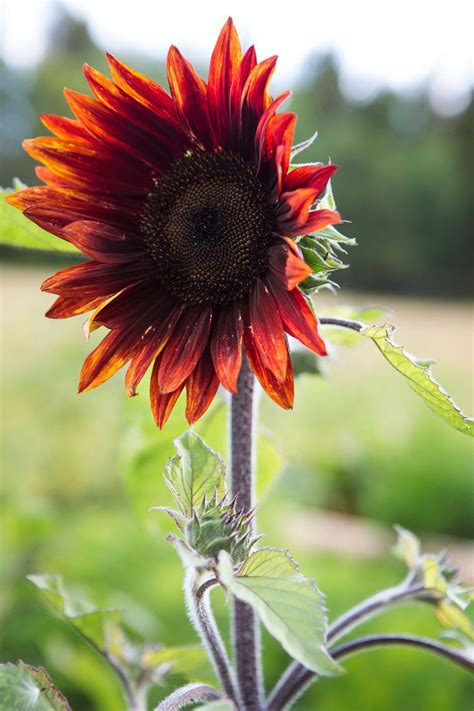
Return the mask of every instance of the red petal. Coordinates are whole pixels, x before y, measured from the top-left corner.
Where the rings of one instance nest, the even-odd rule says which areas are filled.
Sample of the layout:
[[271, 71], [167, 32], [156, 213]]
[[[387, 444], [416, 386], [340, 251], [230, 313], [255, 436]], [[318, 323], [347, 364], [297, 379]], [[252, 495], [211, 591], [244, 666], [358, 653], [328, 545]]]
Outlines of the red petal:
[[284, 327], [287, 332], [316, 353], [321, 356], [328, 355], [325, 346], [318, 332], [318, 325], [315, 317], [304, 296], [299, 289], [296, 288], [289, 292], [275, 276], [269, 275], [268, 282], [271, 290], [275, 297]]
[[103, 300], [103, 296], [92, 298], [92, 299], [88, 296], [83, 297], [79, 296], [75, 297], [69, 297], [59, 296], [45, 314], [47, 317], [56, 319], [72, 317], [86, 312], [97, 307]]
[[174, 156], [179, 156], [188, 145], [184, 133], [174, 119], [165, 114], [161, 116], [151, 110], [124, 92], [106, 77], [96, 70], [86, 64], [84, 68], [84, 74], [95, 96], [100, 102], [126, 120], [125, 125], [138, 126], [143, 129], [146, 140], [156, 141]]
[[85, 360], [81, 373], [79, 385], [79, 392], [81, 392], [95, 388], [104, 382], [117, 372], [136, 353], [147, 330], [154, 322], [153, 310], [147, 309], [144, 315], [130, 326], [113, 330], [106, 336], [95, 350]]
[[123, 91], [159, 115], [167, 115], [175, 120], [176, 116], [173, 101], [169, 95], [160, 85], [121, 62], [111, 54], [107, 52], [107, 58], [114, 81]]
[[302, 228], [308, 222], [309, 211], [315, 200], [316, 194], [316, 190], [312, 188], [305, 188], [282, 194], [280, 200], [277, 210], [277, 217], [276, 222], [279, 231], [283, 234], [290, 234], [294, 235], [302, 234]]
[[208, 99], [210, 115], [216, 130], [216, 135], [220, 143], [226, 145], [229, 137], [230, 102], [230, 90], [239, 68], [242, 56], [239, 39], [231, 18], [229, 18], [222, 29], [211, 57], [208, 81]]
[[329, 165], [303, 166], [290, 171], [286, 176], [283, 183], [283, 192], [290, 192], [302, 188], [312, 188], [318, 191], [317, 198], [322, 193], [330, 179], [337, 169], [337, 165], [331, 164]]
[[239, 144], [241, 125], [241, 113], [242, 93], [246, 82], [251, 72], [256, 65], [256, 55], [254, 46], [251, 46], [245, 53], [232, 84], [230, 92], [230, 121], [232, 137], [232, 147], [236, 148]]
[[245, 84], [242, 94], [241, 116], [242, 130], [243, 149], [251, 158], [254, 154], [254, 143], [255, 135], [258, 123], [261, 117], [270, 104], [271, 100], [268, 90], [268, 85], [275, 68], [277, 57], [273, 56], [256, 65], [252, 70]]
[[90, 143], [90, 134], [82, 125], [78, 120], [65, 117], [48, 114], [42, 114], [40, 118], [45, 127], [49, 129], [55, 136], [71, 141], [76, 141]]
[[342, 218], [338, 212], [324, 209], [311, 211], [309, 214], [309, 218], [304, 227], [304, 234], [308, 234], [325, 228], [326, 226], [340, 223]]
[[288, 350], [283, 327], [274, 298], [261, 280], [257, 279], [251, 291], [249, 303], [249, 321], [253, 334], [255, 342], [260, 351], [261, 358], [264, 365], [274, 373], [276, 379], [281, 382], [285, 379], [288, 363]]
[[169, 338], [182, 312], [182, 306], [176, 306], [169, 309], [167, 314], [163, 316], [163, 321], [159, 317], [155, 320], [160, 324], [153, 328], [151, 332], [147, 333], [145, 337], [145, 344], [137, 354], [132, 359], [126, 374], [125, 383], [129, 396], [136, 395], [136, 389], [155, 357], [161, 353]]
[[155, 361], [150, 382], [150, 399], [152, 412], [157, 425], [161, 430], [166, 423], [184, 387], [184, 382], [177, 388], [173, 391], [168, 393], [160, 393], [158, 385], [159, 370], [162, 356], [160, 355]]
[[221, 310], [214, 328], [211, 344], [211, 354], [217, 376], [223, 386], [233, 393], [237, 393], [237, 380], [240, 372], [242, 359], [242, 345], [243, 327], [242, 318], [239, 307], [234, 303]]
[[105, 191], [125, 193], [131, 195], [142, 195], [149, 192], [152, 185], [152, 179], [148, 171], [143, 169], [143, 165], [139, 166], [131, 155], [127, 157], [117, 151], [110, 151], [104, 146], [68, 141], [50, 136], [24, 140], [23, 146], [27, 153], [35, 159], [43, 163], [57, 176], [74, 185], [84, 186], [87, 190], [92, 184], [99, 191]]
[[312, 269], [307, 265], [302, 256], [300, 251], [294, 241], [288, 238], [282, 238], [282, 242], [273, 247], [269, 251], [269, 266], [271, 270], [285, 286], [288, 290], [292, 290], [312, 273]]
[[265, 367], [262, 361], [260, 348], [255, 342], [251, 329], [247, 325], [244, 329], [244, 341], [247, 355], [251, 366], [262, 387], [272, 400], [285, 409], [290, 409], [293, 407], [294, 393], [294, 385], [293, 372], [291, 362], [288, 362], [286, 377], [282, 383], [278, 381], [271, 370]]
[[161, 393], [165, 393], [173, 391], [183, 383], [195, 367], [207, 343], [212, 319], [212, 309], [208, 306], [196, 306], [188, 309], [183, 315], [179, 322], [179, 327], [175, 329], [165, 349], [162, 357], [158, 379], [158, 386]]
[[186, 389], [187, 401], [185, 414], [189, 424], [193, 424], [206, 412], [215, 396], [219, 385], [219, 381], [215, 372], [208, 347], [201, 357], [198, 363], [186, 382]]
[[172, 154], [167, 146], [145, 131], [140, 126], [125, 119], [123, 115], [109, 109], [99, 102], [83, 94], [65, 88], [64, 93], [68, 104], [75, 115], [88, 130], [94, 136], [106, 145], [126, 155], [130, 155], [150, 166], [160, 169], [166, 169], [172, 161]]
[[137, 237], [132, 235], [128, 236], [125, 232], [100, 222], [92, 221], [76, 221], [64, 227], [63, 232], [63, 237], [79, 248], [86, 256], [103, 263], [117, 264], [136, 261], [144, 257], [146, 253], [143, 247], [141, 247]]
[[168, 52], [167, 67], [168, 79], [172, 95], [179, 115], [183, 124], [187, 126], [192, 137], [207, 148], [213, 148], [215, 144], [209, 113], [207, 101], [207, 87], [205, 83], [196, 73], [193, 67], [182, 55], [176, 47], [172, 46]]
[[291, 94], [291, 91], [286, 91], [274, 100], [272, 102], [261, 117], [257, 127], [255, 138], [255, 149], [256, 155], [260, 157], [266, 134], [270, 122], [275, 116], [277, 110]]
[[84, 296], [96, 297], [113, 294], [132, 284], [139, 282], [154, 274], [154, 268], [152, 263], [141, 264], [111, 265], [90, 261], [60, 270], [54, 275], [44, 281], [41, 288], [45, 291], [71, 297]]
[[296, 115], [292, 113], [285, 113], [273, 117], [269, 123], [266, 133], [263, 138], [263, 142], [259, 158], [260, 167], [259, 172], [262, 179], [267, 183], [272, 199], [276, 201], [282, 190], [282, 186], [283, 180], [288, 171], [294, 134], [296, 123]]

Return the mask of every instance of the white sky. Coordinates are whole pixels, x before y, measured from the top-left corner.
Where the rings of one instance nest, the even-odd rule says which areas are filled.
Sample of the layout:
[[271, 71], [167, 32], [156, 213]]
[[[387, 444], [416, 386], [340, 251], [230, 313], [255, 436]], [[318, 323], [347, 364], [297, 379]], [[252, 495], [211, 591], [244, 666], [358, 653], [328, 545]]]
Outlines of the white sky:
[[[275, 53], [280, 57], [277, 69], [277, 85], [291, 85], [302, 71], [307, 57], [316, 52], [334, 50], [339, 58], [343, 74], [343, 87], [346, 92], [363, 98], [382, 86], [409, 91], [414, 89], [427, 79], [431, 81], [431, 98], [436, 107], [453, 113], [464, 106], [474, 81], [473, 37], [474, 33], [474, 3], [470, 0], [398, 0], [392, 3], [385, 0], [289, 0], [285, 3], [280, 0], [239, 0], [235, 2], [208, 0], [61, 0], [75, 16], [86, 19], [95, 40], [102, 46], [114, 52], [132, 50], [144, 52], [162, 62], [169, 44], [175, 44], [192, 59], [206, 61], [220, 28], [228, 15], [232, 15], [244, 45], [255, 42], [260, 59]], [[44, 49], [45, 32], [54, 9], [53, 0], [0, 0], [2, 28], [0, 38], [5, 61], [16, 66], [29, 66], [37, 61]]]

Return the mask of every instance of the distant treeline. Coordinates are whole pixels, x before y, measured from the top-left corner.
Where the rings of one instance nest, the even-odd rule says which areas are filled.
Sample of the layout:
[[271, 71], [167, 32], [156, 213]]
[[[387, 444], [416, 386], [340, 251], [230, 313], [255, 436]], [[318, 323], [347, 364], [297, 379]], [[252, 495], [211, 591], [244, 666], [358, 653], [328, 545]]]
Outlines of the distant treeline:
[[[351, 250], [348, 260], [352, 268], [338, 275], [341, 285], [361, 290], [464, 298], [470, 293], [473, 280], [471, 239], [474, 225], [472, 190], [474, 183], [473, 139], [474, 125], [473, 99], [463, 113], [451, 118], [441, 117], [434, 112], [424, 91], [410, 97], [388, 92], [382, 93], [369, 103], [359, 104], [348, 101], [339, 88], [337, 64], [331, 56], [315, 58], [296, 87], [290, 106], [299, 116], [297, 139], [302, 140], [318, 129], [318, 138], [311, 148], [298, 159], [305, 161], [331, 161], [341, 166], [334, 180], [335, 196], [343, 217], [353, 223], [345, 225], [344, 232], [357, 238], [359, 246]], [[0, 183], [7, 187], [15, 175], [28, 184], [36, 184], [32, 162], [20, 148], [21, 138], [47, 133], [37, 118], [39, 113], [67, 113], [62, 93], [64, 85], [82, 91], [86, 86], [80, 69], [85, 61], [106, 72], [105, 53], [94, 44], [85, 25], [61, 13], [51, 29], [48, 50], [38, 67], [28, 72], [2, 67], [3, 80]], [[123, 57], [139, 69], [164, 82], [163, 63], [158, 67], [139, 56]]]

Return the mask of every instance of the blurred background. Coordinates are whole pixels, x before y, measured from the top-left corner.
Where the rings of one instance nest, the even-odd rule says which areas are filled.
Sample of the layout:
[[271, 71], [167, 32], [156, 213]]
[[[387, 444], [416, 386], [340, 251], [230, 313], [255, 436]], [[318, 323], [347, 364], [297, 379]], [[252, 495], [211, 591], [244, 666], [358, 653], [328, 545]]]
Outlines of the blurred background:
[[[292, 87], [291, 109], [299, 112], [298, 140], [318, 131], [318, 138], [301, 160], [331, 160], [341, 166], [333, 183], [339, 210], [351, 223], [345, 230], [360, 243], [349, 255], [350, 269], [338, 274], [341, 292], [316, 296], [318, 313], [345, 305], [383, 304], [394, 312], [398, 340], [419, 356], [436, 358], [435, 375], [465, 411], [472, 411], [472, 312], [469, 302], [472, 279], [473, 92], [474, 71], [469, 56], [472, 10], [468, 2], [452, 1], [448, 7], [421, 1], [398, 3], [392, 8], [366, 0], [294, 7], [279, 3], [172, 3], [173, 7], [137, 0], [132, 3], [88, 1], [4, 0], [0, 10], [1, 71], [0, 184], [10, 186], [14, 176], [35, 185], [34, 166], [19, 145], [24, 137], [43, 134], [39, 113], [67, 113], [61, 89], [86, 90], [80, 67], [86, 62], [105, 72], [104, 50], [108, 49], [139, 70], [163, 81], [165, 52], [175, 42], [205, 74], [208, 57], [222, 23], [232, 13], [244, 44], [256, 43], [260, 58], [276, 53], [280, 56], [272, 92]], [[139, 396], [128, 403], [119, 377], [78, 399], [75, 385], [83, 358], [92, 346], [81, 341], [81, 318], [59, 323], [42, 318], [52, 298], [38, 290], [42, 280], [67, 262], [3, 249], [1, 358], [3, 465], [2, 521], [1, 658], [45, 665], [76, 711], [122, 711], [116, 680], [96, 655], [44, 606], [25, 577], [28, 573], [57, 572], [104, 604], [125, 607], [130, 626], [154, 641], [181, 643], [195, 640], [181, 603], [181, 566], [164, 539], [165, 528], [147, 508], [167, 502], [160, 475], [175, 436], [186, 428], [180, 411], [162, 434], [152, 427], [145, 383]], [[471, 443], [434, 416], [382, 358], [370, 342], [356, 347], [333, 346], [322, 376], [304, 376], [298, 381], [295, 411], [286, 414], [262, 398], [261, 476], [273, 484], [263, 497], [260, 526], [269, 545], [286, 545], [326, 594], [331, 617], [403, 575], [402, 565], [388, 555], [394, 522], [413, 530], [433, 549], [448, 543], [467, 580], [474, 581], [471, 545], [474, 496]], [[422, 711], [466, 711], [472, 707], [472, 687], [466, 674], [418, 651], [385, 651], [349, 660], [344, 678], [319, 682], [295, 707], [301, 711]], [[430, 609], [402, 608], [366, 626], [366, 631], [441, 633]], [[214, 447], [225, 447], [225, 417], [218, 403], [201, 425], [203, 435]], [[263, 636], [268, 685], [274, 682], [288, 661], [277, 643]], [[223, 600], [216, 600], [220, 620], [226, 620]], [[156, 691], [155, 701], [171, 687]]]

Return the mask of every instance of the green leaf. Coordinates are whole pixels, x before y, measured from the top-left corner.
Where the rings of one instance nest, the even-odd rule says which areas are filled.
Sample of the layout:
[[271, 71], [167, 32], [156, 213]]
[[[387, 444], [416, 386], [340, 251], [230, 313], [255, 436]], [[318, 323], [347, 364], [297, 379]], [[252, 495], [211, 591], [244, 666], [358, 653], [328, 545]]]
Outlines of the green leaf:
[[6, 245], [11, 247], [54, 252], [72, 253], [79, 255], [80, 251], [73, 245], [62, 239], [45, 231], [24, 216], [22, 212], [16, 208], [6, 203], [5, 198], [8, 193], [13, 191], [4, 191], [0, 193], [0, 222], [1, 226], [0, 239], [0, 244]]
[[420, 541], [412, 532], [400, 526], [394, 526], [398, 536], [396, 544], [393, 549], [395, 554], [405, 562], [409, 568], [412, 568], [419, 563], [421, 552]]
[[191, 679], [196, 678], [203, 678], [203, 676], [208, 676], [208, 663], [206, 654], [202, 646], [196, 645], [185, 645], [181, 646], [164, 647], [145, 650], [141, 659], [141, 664], [143, 668], [166, 668], [166, 674], [181, 675]]
[[107, 610], [97, 609], [92, 603], [76, 596], [65, 589], [62, 576], [54, 574], [29, 575], [27, 578], [39, 589], [54, 608], [77, 632], [102, 654], [107, 654], [115, 645], [123, 616], [123, 612], [119, 610]]
[[182, 513], [187, 517], [191, 517], [195, 507], [200, 505], [204, 498], [211, 498], [217, 490], [219, 496], [224, 495], [225, 479], [225, 467], [222, 458], [208, 446], [204, 442], [195, 432], [189, 431], [174, 441], [178, 454], [169, 460], [164, 476], [169, 489], [173, 494]]
[[378, 348], [391, 365], [408, 380], [409, 384], [425, 401], [428, 406], [454, 428], [469, 435], [474, 436], [474, 420], [465, 416], [442, 387], [432, 377], [429, 366], [425, 365], [425, 361], [420, 361], [404, 351], [402, 346], [396, 344], [391, 338], [396, 328], [388, 323], [381, 327], [373, 326], [362, 329], [360, 333], [365, 336], [372, 339]]
[[15, 664], [8, 663], [0, 665], [0, 711], [72, 711], [71, 707], [61, 692], [55, 687], [46, 671], [42, 668], [36, 668], [20, 661]]
[[[300, 153], [310, 147], [317, 137], [319, 131], [315, 131], [314, 134], [307, 139], [296, 145], [292, 146], [291, 151], [291, 161], [295, 157]], [[293, 167], [299, 167], [297, 164]]]
[[341, 673], [341, 668], [331, 657], [325, 646], [327, 625], [325, 609], [322, 596], [314, 582], [301, 574], [298, 566], [286, 551], [268, 548], [263, 548], [251, 554], [235, 575], [231, 559], [223, 550], [220, 555], [218, 571], [219, 581], [239, 599], [251, 605], [267, 629], [282, 645], [291, 656], [308, 668], [321, 675], [329, 676]]

